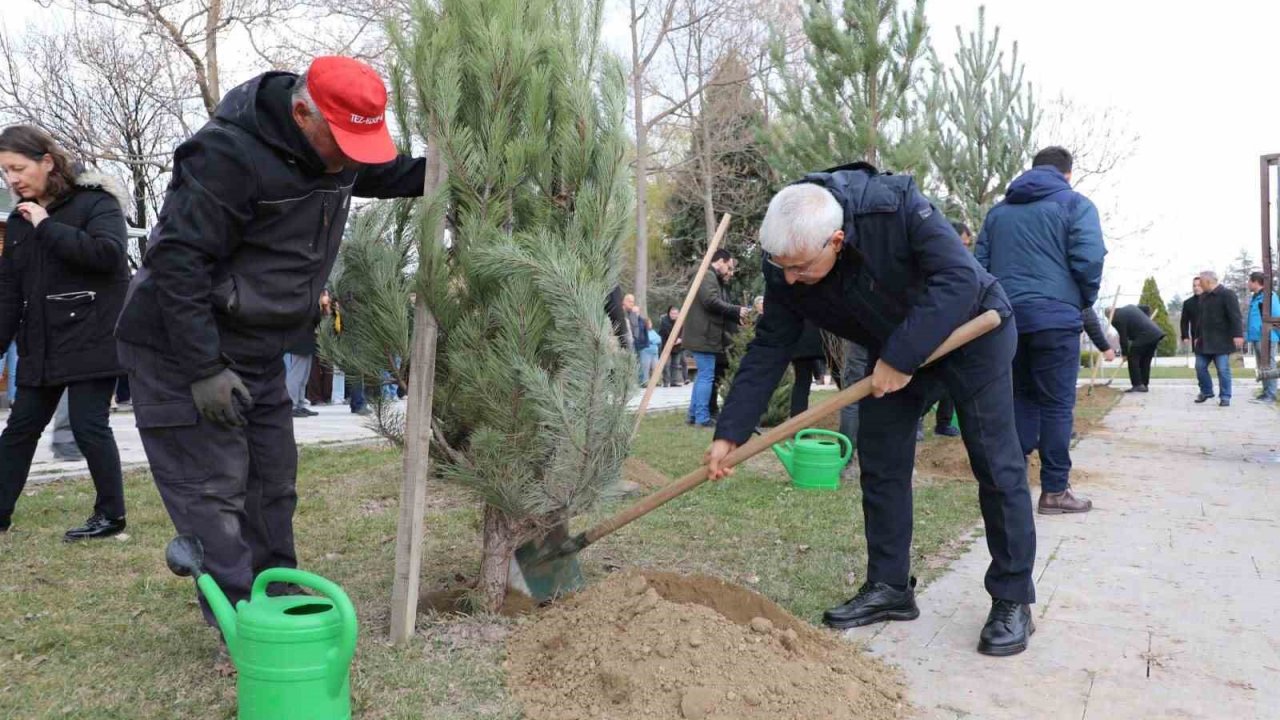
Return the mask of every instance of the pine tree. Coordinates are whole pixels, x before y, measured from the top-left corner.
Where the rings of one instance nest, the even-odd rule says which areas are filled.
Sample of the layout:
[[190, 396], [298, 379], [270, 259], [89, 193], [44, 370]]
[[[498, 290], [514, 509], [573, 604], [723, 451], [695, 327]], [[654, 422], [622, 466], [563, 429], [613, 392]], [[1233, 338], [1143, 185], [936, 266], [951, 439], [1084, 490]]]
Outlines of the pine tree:
[[899, 16], [897, 0], [846, 0], [835, 8], [826, 0], [806, 0], [803, 28], [810, 45], [805, 54], [805, 68], [800, 71], [789, 69], [780, 46], [773, 49], [774, 64], [780, 68], [778, 89], [771, 92], [776, 104], [778, 119], [767, 128], [771, 164], [787, 180], [811, 171], [861, 160], [885, 169], [920, 174], [927, 170], [928, 139], [926, 129], [918, 119], [921, 110], [920, 75], [927, 46], [927, 28], [924, 13], [924, 0], [917, 0]]
[[1170, 322], [1168, 309], [1161, 297], [1156, 281], [1154, 277], [1148, 277], [1144, 283], [1139, 303], [1154, 310], [1153, 320], [1165, 334], [1157, 348], [1157, 355], [1162, 356], [1172, 356], [1176, 354], [1178, 342], [1178, 334]]
[[349, 383], [361, 383], [370, 391], [367, 397], [372, 408], [371, 425], [381, 436], [399, 446], [404, 444], [404, 416], [393, 403], [386, 402], [378, 389], [386, 372], [398, 386], [407, 386], [409, 349], [412, 330], [410, 297], [413, 289], [412, 275], [408, 270], [413, 254], [412, 237], [407, 231], [412, 220], [413, 205], [408, 200], [374, 205], [357, 213], [344, 244], [331, 283], [336, 312], [329, 321], [322, 323], [318, 337], [320, 354], [345, 373]]
[[1024, 67], [1018, 60], [1018, 45], [1014, 42], [1007, 66], [1005, 53], [1000, 46], [1000, 28], [987, 37], [984, 8], [979, 7], [977, 30], [966, 35], [956, 28], [959, 45], [952, 68], [944, 68], [934, 56], [934, 84], [929, 97], [930, 154], [937, 177], [945, 190], [948, 217], [965, 221], [976, 231], [1007, 186], [1028, 164], [1034, 151], [1033, 138], [1039, 116], [1031, 86], [1023, 81]]
[[[394, 89], [419, 141], [436, 143], [448, 168], [448, 184], [419, 211], [417, 291], [439, 319], [435, 434], [444, 478], [473, 490], [485, 504], [480, 586], [489, 609], [499, 608], [505, 595], [509, 562], [515, 547], [594, 505], [618, 480], [632, 426], [624, 405], [635, 384], [634, 360], [619, 347], [604, 311], [604, 298], [617, 281], [630, 210], [625, 160], [623, 72], [617, 60], [599, 49], [601, 3], [581, 0], [442, 0], [415, 4], [408, 27], [391, 29], [403, 77]], [[448, 247], [429, 232], [443, 216], [450, 230]]]

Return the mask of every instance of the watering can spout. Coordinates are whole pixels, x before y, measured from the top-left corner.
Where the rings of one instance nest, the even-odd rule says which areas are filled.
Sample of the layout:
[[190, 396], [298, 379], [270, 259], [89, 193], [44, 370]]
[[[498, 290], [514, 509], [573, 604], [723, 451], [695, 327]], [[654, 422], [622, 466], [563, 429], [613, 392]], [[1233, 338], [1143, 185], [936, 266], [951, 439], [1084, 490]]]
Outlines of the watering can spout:
[[789, 440], [788, 441], [777, 443], [772, 446], [773, 451], [788, 472], [793, 473], [794, 449], [794, 445], [793, 441]]
[[234, 662], [238, 657], [238, 645], [236, 613], [231, 604], [227, 598], [210, 575], [204, 574], [197, 579], [197, 586], [207, 601], [221, 631], [229, 653]]
[[230, 654], [234, 661], [237, 654], [237, 632], [235, 611], [227, 598], [212, 577], [205, 573], [203, 566], [203, 549], [201, 541], [193, 535], [180, 535], [171, 540], [165, 550], [166, 562], [171, 571], [180, 577], [194, 577], [198, 588], [208, 603], [222, 633]]

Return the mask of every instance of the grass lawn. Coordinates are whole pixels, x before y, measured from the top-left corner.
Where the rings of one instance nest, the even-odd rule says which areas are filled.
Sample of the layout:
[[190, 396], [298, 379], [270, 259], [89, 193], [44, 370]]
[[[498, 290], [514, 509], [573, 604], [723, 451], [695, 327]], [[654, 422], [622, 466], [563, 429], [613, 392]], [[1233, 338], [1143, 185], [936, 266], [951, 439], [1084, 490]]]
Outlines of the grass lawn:
[[[128, 476], [129, 537], [73, 546], [60, 542], [61, 532], [84, 517], [93, 500], [90, 484], [72, 481], [29, 487], [16, 513], [14, 530], [0, 539], [0, 718], [233, 718], [235, 681], [212, 671], [216, 637], [200, 621], [190, 580], [173, 577], [163, 563], [163, 548], [174, 532], [146, 472]], [[306, 449], [301, 453], [297, 542], [303, 567], [339, 582], [355, 600], [362, 628], [351, 690], [357, 717], [449, 720], [520, 717], [503, 688], [503, 640], [517, 619], [423, 614], [417, 642], [393, 649], [386, 642], [400, 467], [399, 454], [383, 448]], [[732, 480], [700, 488], [587, 550], [582, 559], [589, 578], [617, 567], [643, 566], [715, 575], [756, 588], [805, 620], [816, 621], [822, 609], [851, 595], [866, 564], [857, 487], [847, 487], [830, 494], [791, 490], [780, 464], [770, 454], [747, 462]], [[973, 482], [920, 480], [916, 488], [915, 567], [924, 582], [937, 575], [973, 536], [979, 516]], [[457, 585], [478, 566], [478, 507], [457, 489], [433, 483], [429, 499], [423, 590]], [[697, 465], [711, 432], [686, 428], [682, 413], [657, 413], [646, 420], [635, 454], [662, 472], [678, 477]], [[583, 525], [615, 509], [615, 505], [579, 522]], [[926, 445], [953, 441], [930, 438]]]

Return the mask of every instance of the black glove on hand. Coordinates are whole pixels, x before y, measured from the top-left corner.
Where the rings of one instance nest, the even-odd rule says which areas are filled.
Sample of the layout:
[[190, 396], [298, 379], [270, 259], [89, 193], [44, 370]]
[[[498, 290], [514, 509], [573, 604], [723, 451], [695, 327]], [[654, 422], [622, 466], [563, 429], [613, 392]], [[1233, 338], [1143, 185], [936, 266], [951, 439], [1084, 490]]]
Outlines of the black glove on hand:
[[191, 388], [194, 403], [198, 411], [205, 419], [226, 427], [240, 427], [246, 424], [245, 418], [236, 404], [236, 400], [240, 401], [246, 409], [253, 406], [253, 399], [239, 376], [230, 369], [224, 369], [220, 373], [192, 383]]

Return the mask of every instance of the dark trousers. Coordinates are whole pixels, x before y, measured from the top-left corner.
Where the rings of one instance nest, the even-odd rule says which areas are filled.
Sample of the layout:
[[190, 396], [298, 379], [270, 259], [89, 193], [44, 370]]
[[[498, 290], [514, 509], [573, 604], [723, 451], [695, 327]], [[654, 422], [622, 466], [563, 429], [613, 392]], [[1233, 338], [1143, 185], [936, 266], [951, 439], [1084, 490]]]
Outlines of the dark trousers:
[[8, 526], [18, 498], [25, 486], [34, 454], [43, 431], [56, 411], [64, 391], [68, 394], [69, 420], [76, 444], [87, 461], [96, 491], [94, 511], [112, 519], [125, 517], [125, 508], [121, 466], [118, 449], [109, 423], [110, 403], [115, 390], [116, 378], [112, 377], [52, 386], [32, 387], [24, 386], [19, 388], [5, 428], [0, 435], [0, 528]]
[[329, 403], [333, 388], [333, 372], [332, 365], [326, 360], [322, 360], [317, 356], [313, 361], [306, 387], [306, 396], [311, 405], [323, 405]]
[[1132, 387], [1148, 386], [1150, 381], [1150, 369], [1158, 346], [1158, 342], [1141, 345], [1130, 345], [1128, 353], [1129, 363], [1128, 371]]
[[349, 390], [349, 406], [352, 412], [360, 412], [366, 407], [366, 399], [363, 379], [358, 376], [347, 376], [347, 386]]
[[931, 383], [942, 383], [955, 400], [964, 442], [977, 483], [991, 561], [984, 583], [991, 597], [1025, 603], [1034, 602], [1035, 528], [1024, 455], [1020, 452], [1014, 418], [1012, 374], [1006, 370], [979, 387], [969, 378], [991, 376], [992, 368], [1010, 368], [1017, 344], [1016, 330], [1011, 318], [999, 329], [954, 352], [939, 368], [924, 371], [900, 392], [861, 401], [857, 446], [861, 467], [862, 503], [868, 551], [867, 580], [905, 586], [909, 581], [913, 512], [911, 477], [915, 458], [916, 424], [932, 391]]
[[808, 409], [812, 382], [819, 360], [812, 358], [805, 358], [792, 360], [794, 379], [791, 396], [790, 414], [792, 418]]
[[1043, 492], [1058, 493], [1068, 489], [1071, 466], [1070, 447], [1080, 359], [1079, 332], [1072, 330], [1045, 330], [1019, 335], [1017, 352], [1013, 364], [1014, 394], [1018, 436], [1022, 452], [1026, 455], [1038, 449], [1041, 461], [1040, 484]]
[[726, 353], [722, 352], [715, 355], [715, 367], [709, 403], [710, 414], [713, 419], [717, 417], [719, 413], [719, 392], [723, 380], [727, 372], [729, 365], [729, 359]]
[[116, 380], [115, 395], [117, 402], [122, 403], [127, 403], [131, 402], [130, 388], [127, 374], [119, 376]]
[[[284, 384], [285, 366], [278, 360], [255, 369], [235, 367], [255, 402], [244, 414], [248, 424], [240, 428], [226, 428], [203, 419], [196, 411], [188, 384], [169, 359], [143, 347], [119, 343], [120, 358], [131, 377], [135, 417], [156, 485], [177, 532], [196, 536], [203, 543], [205, 566], [232, 604], [248, 597], [253, 578], [268, 567], [297, 567], [293, 531], [297, 454], [291, 415], [292, 403]], [[204, 597], [199, 598], [206, 621], [215, 624]]]

